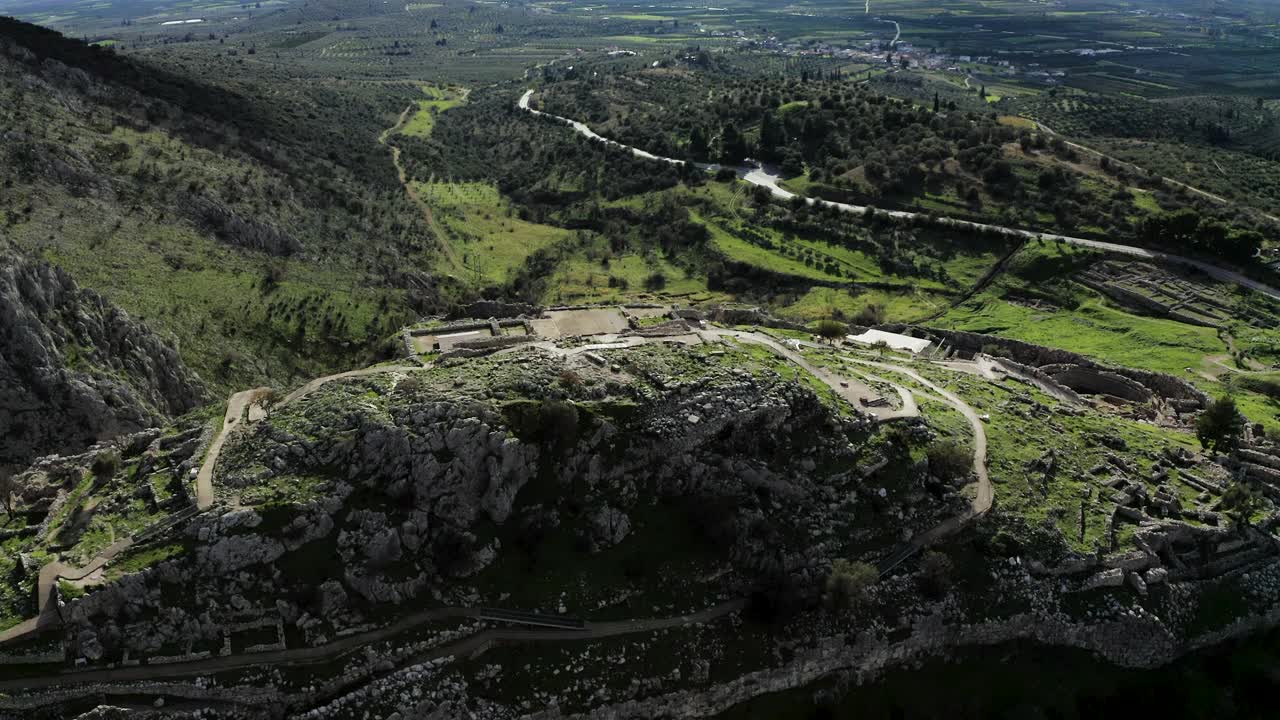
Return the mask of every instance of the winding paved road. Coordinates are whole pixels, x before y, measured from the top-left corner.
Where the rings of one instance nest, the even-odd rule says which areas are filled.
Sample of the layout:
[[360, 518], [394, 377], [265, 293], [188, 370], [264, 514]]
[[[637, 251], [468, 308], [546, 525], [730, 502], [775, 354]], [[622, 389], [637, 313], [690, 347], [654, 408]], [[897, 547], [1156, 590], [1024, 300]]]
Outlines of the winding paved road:
[[[904, 220], [913, 220], [919, 217], [930, 217], [931, 221], [942, 226], [999, 234], [1014, 238], [1051, 240], [1094, 249], [1195, 268], [1220, 281], [1233, 283], [1280, 300], [1280, 290], [1235, 271], [1192, 258], [1139, 247], [976, 222], [947, 217], [934, 217], [915, 212], [875, 209], [876, 214]], [[869, 207], [799, 196], [780, 186], [781, 177], [776, 170], [767, 166], [748, 167], [740, 166], [723, 166], [733, 170], [746, 182], [767, 188], [774, 197], [785, 200], [800, 198], [809, 205], [817, 205], [854, 213], [865, 213]], [[659, 156], [600, 136], [583, 123], [533, 109], [529, 104], [535, 90], [529, 89], [519, 98], [518, 107], [522, 110], [569, 125], [582, 135], [631, 152], [636, 157], [683, 166], [687, 161]], [[697, 167], [712, 171], [720, 170], [720, 164], [692, 163]]]

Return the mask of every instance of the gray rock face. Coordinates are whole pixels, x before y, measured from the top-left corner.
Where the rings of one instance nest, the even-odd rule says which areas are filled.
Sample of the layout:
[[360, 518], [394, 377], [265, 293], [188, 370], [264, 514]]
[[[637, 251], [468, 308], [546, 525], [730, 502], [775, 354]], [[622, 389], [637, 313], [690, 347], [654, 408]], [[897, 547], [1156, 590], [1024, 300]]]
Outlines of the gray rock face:
[[341, 583], [335, 580], [328, 580], [318, 588], [316, 601], [318, 610], [322, 616], [327, 616], [346, 607], [348, 599], [347, 594]]
[[275, 539], [256, 535], [233, 535], [221, 539], [206, 548], [199, 548], [197, 561], [206, 566], [212, 573], [223, 574], [251, 566], [273, 561], [281, 556], [285, 551], [283, 545]]
[[302, 250], [302, 244], [294, 237], [274, 225], [243, 216], [223, 203], [202, 195], [189, 195], [182, 206], [196, 225], [211, 233], [220, 240], [232, 245], [261, 251], [278, 256], [292, 255]]
[[589, 517], [589, 526], [590, 534], [588, 541], [593, 551], [599, 551], [622, 542], [631, 531], [631, 523], [629, 517], [623, 512], [613, 507], [601, 507]]
[[38, 456], [57, 451], [65, 454], [80, 451], [96, 442], [147, 428], [194, 408], [205, 396], [199, 379], [184, 367], [175, 350], [137, 321], [95, 293], [78, 287], [66, 273], [46, 263], [0, 252], [0, 473], [11, 473]]

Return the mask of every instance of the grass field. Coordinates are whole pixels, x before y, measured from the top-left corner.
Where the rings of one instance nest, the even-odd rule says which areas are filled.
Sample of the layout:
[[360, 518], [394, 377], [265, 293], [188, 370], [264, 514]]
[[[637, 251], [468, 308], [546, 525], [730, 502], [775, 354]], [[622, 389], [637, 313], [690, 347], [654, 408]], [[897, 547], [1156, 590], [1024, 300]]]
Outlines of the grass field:
[[[668, 300], [678, 298], [684, 302], [698, 302], [723, 297], [721, 294], [708, 292], [705, 279], [688, 274], [657, 254], [633, 254], [611, 257], [606, 265], [580, 256], [569, 259], [560, 264], [549, 286], [546, 302], [553, 304], [601, 303], [633, 299]], [[650, 289], [654, 275], [662, 275], [662, 288]]]
[[417, 101], [418, 108], [400, 130], [401, 134], [414, 137], [424, 137], [429, 136], [434, 126], [437, 115], [462, 103], [465, 95], [455, 88], [443, 88], [424, 84], [421, 91], [429, 97]]
[[493, 186], [480, 183], [415, 182], [414, 186], [424, 201], [432, 210], [436, 219], [470, 277], [466, 279], [482, 283], [501, 283], [533, 253], [571, 237], [571, 232], [562, 229], [521, 220]]
[[716, 222], [704, 222], [711, 235], [712, 245], [730, 259], [767, 270], [806, 279], [830, 282], [844, 282], [844, 277], [826, 271], [812, 264], [807, 264], [803, 261], [784, 256], [763, 247], [751, 243], [730, 232]]
[[[185, 362], [197, 371], [215, 393], [256, 383], [287, 383], [294, 375], [311, 376], [328, 366], [335, 343], [388, 334], [403, 321], [384, 309], [400, 305], [400, 292], [370, 288], [359, 275], [342, 268], [322, 268], [300, 260], [272, 260], [248, 257], [202, 234], [128, 219], [115, 232], [103, 237], [80, 238], [79, 229], [68, 226], [59, 242], [44, 248], [46, 257], [156, 329], [177, 339], [176, 345]], [[277, 344], [282, 338], [291, 338], [289, 349]], [[268, 275], [279, 278], [270, 285], [263, 284]], [[84, 228], [85, 235], [96, 235], [99, 230]]]
[[952, 310], [937, 321], [940, 326], [1013, 338], [1037, 344], [1068, 349], [1109, 363], [1164, 372], [1181, 377], [1186, 375], [1184, 368], [1198, 368], [1206, 355], [1226, 352], [1226, 347], [1213, 329], [1189, 325], [1169, 320], [1137, 316], [1117, 309], [1097, 298], [1087, 300], [1073, 311], [1062, 310], [1050, 312], [1017, 304], [986, 295]]
[[793, 301], [779, 308], [779, 312], [784, 316], [807, 322], [838, 315], [852, 319], [869, 306], [881, 307], [886, 322], [907, 322], [930, 314], [946, 307], [948, 298], [921, 288], [911, 288], [900, 291], [882, 290], [858, 291], [824, 287], [815, 287]]

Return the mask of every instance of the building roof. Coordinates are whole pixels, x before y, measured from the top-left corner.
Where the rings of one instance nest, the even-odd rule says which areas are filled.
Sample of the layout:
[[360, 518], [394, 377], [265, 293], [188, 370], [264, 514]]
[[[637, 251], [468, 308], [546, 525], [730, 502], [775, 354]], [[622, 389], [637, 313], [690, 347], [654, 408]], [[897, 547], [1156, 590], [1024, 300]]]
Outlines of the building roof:
[[913, 353], [921, 353], [931, 345], [931, 341], [900, 334], [881, 331], [873, 329], [869, 329], [860, 335], [846, 335], [847, 340], [861, 344], [872, 345], [883, 342], [891, 348], [898, 350], [907, 350]]

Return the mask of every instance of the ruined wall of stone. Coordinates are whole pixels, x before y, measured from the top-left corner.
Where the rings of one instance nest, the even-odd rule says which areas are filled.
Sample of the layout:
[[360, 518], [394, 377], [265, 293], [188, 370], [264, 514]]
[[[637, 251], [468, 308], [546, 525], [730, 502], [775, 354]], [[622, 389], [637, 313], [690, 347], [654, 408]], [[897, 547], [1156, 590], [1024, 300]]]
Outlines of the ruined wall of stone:
[[1019, 363], [1036, 367], [1048, 365], [1074, 364], [1083, 367], [1108, 371], [1134, 381], [1166, 399], [1194, 401], [1201, 405], [1207, 404], [1209, 399], [1207, 395], [1186, 381], [1168, 374], [1132, 368], [1105, 365], [1080, 354], [1065, 350], [1037, 345], [1013, 339], [964, 331], [914, 326], [903, 324], [888, 324], [876, 328], [885, 331], [943, 340], [948, 345], [964, 353], [979, 353], [984, 346], [995, 345], [1005, 350]]
[[529, 716], [529, 720], [556, 720], [563, 718], [610, 720], [627, 720], [638, 717], [711, 717], [761, 695], [802, 688], [836, 673], [845, 673], [859, 683], [870, 681], [886, 670], [943, 655], [953, 648], [996, 645], [1029, 639], [1048, 645], [1088, 650], [1119, 666], [1148, 669], [1165, 665], [1189, 653], [1280, 625], [1280, 601], [1265, 612], [1241, 619], [1227, 627], [1185, 640], [1178, 638], [1155, 617], [1130, 615], [1111, 621], [1091, 624], [1073, 621], [1065, 617], [1025, 613], [998, 620], [969, 624], [947, 624], [940, 613], [918, 621], [909, 637], [895, 643], [884, 635], [865, 631], [851, 641], [842, 634], [824, 638], [815, 647], [800, 653], [784, 667], [762, 670], [704, 689], [681, 691], [592, 710], [585, 714], [566, 715], [554, 707]]

